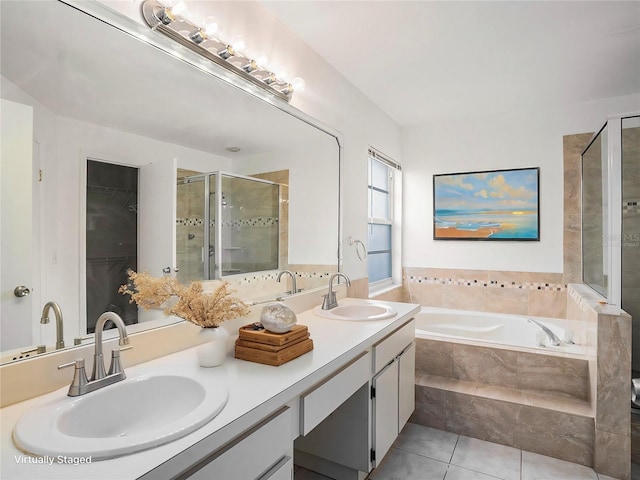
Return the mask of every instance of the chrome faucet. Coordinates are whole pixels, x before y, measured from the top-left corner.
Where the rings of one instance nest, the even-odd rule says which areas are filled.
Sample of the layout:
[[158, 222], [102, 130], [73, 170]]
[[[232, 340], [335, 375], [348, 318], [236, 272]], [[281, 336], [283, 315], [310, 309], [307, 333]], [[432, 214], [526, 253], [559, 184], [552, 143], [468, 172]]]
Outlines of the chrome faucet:
[[561, 342], [557, 335], [546, 326], [540, 322], [531, 318], [527, 318], [527, 321], [535, 325], [541, 329], [548, 337], [550, 342], [554, 346], [559, 346]]
[[49, 315], [49, 311], [53, 310], [56, 320], [56, 350], [61, 349], [65, 347], [64, 343], [63, 326], [63, 317], [61, 309], [59, 305], [56, 302], [50, 301], [44, 305], [41, 317], [40, 324], [47, 324], [50, 322]]
[[341, 276], [346, 280], [347, 286], [350, 286], [350, 281], [349, 277], [345, 274], [341, 272], [337, 272], [330, 277], [329, 282], [329, 286], [328, 293], [322, 297], [324, 297], [323, 303], [321, 308], [324, 310], [329, 310], [334, 308], [338, 306], [335, 292], [333, 292], [333, 282], [334, 278]]
[[108, 373], [105, 371], [102, 347], [102, 332], [107, 321], [111, 320], [116, 326], [119, 332], [119, 345], [124, 346], [128, 345], [129, 341], [125, 325], [120, 316], [113, 312], [105, 312], [98, 319], [95, 330], [95, 348], [93, 366], [93, 371], [90, 381], [87, 377], [85, 367], [84, 359], [81, 358], [69, 363], [58, 366], [58, 369], [75, 366], [74, 376], [68, 392], [68, 396], [79, 396], [118, 382], [124, 380], [126, 376], [120, 362], [120, 350], [124, 350], [132, 347], [119, 348], [112, 351], [110, 367]]
[[[98, 319], [95, 328], [95, 349], [93, 367], [93, 372], [91, 377], [91, 381], [99, 380], [106, 377], [102, 348], [102, 336], [104, 327], [107, 321], [111, 320], [116, 326], [119, 332], [119, 345], [124, 346], [128, 345], [129, 341], [124, 322], [119, 315], [113, 312], [104, 312]], [[119, 349], [112, 351], [112, 361], [109, 371], [109, 375], [117, 372], [112, 371], [119, 368], [120, 372], [124, 373], [120, 367], [119, 354]]]
[[290, 275], [292, 284], [292, 288], [290, 292], [285, 292], [288, 294], [294, 294], [298, 293], [298, 291], [296, 285], [296, 278], [294, 273], [293, 273], [289, 270], [284, 270], [280, 272], [279, 273], [277, 277], [277, 282], [281, 282], [281, 280], [282, 276], [286, 274]]

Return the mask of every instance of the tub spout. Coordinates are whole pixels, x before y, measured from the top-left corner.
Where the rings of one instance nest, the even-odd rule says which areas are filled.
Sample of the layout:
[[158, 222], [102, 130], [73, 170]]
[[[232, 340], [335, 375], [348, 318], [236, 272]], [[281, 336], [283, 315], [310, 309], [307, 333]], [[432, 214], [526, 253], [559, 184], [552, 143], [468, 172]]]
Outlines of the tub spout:
[[541, 329], [548, 337], [550, 342], [554, 346], [559, 346], [561, 342], [557, 335], [553, 332], [546, 326], [540, 322], [531, 318], [527, 318], [527, 321], [535, 325]]

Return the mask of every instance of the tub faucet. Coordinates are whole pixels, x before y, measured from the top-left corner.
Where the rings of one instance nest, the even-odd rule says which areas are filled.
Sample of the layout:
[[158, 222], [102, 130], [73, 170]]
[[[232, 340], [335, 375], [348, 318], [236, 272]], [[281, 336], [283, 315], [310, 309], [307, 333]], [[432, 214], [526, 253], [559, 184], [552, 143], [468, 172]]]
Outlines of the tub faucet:
[[[58, 369], [75, 366], [74, 376], [68, 392], [68, 396], [80, 396], [118, 382], [124, 380], [126, 376], [120, 362], [120, 348], [112, 350], [111, 363], [108, 374], [105, 372], [102, 349], [102, 332], [107, 321], [111, 320], [118, 328], [120, 337], [119, 342], [119, 346], [125, 346], [129, 344], [128, 338], [125, 325], [120, 316], [113, 312], [105, 312], [99, 318], [96, 324], [95, 335], [95, 349], [93, 371], [90, 381], [87, 377], [84, 358], [80, 358], [73, 362], [58, 366]], [[130, 346], [121, 350], [131, 348]]]
[[328, 293], [322, 297], [324, 297], [323, 303], [321, 308], [324, 310], [329, 310], [334, 308], [338, 306], [335, 292], [333, 292], [333, 282], [334, 278], [341, 276], [346, 280], [347, 286], [350, 286], [350, 281], [349, 277], [345, 274], [341, 272], [337, 272], [330, 277], [329, 282], [329, 286]]
[[292, 284], [292, 290], [289, 292], [285, 292], [288, 294], [294, 294], [298, 293], [295, 274], [293, 273], [289, 270], [284, 270], [280, 272], [279, 273], [277, 277], [277, 282], [281, 282], [281, 280], [282, 276], [286, 274], [290, 275]]
[[49, 315], [49, 311], [53, 310], [56, 320], [56, 344], [55, 349], [61, 349], [65, 347], [64, 343], [63, 326], [63, 317], [61, 309], [59, 305], [56, 302], [50, 301], [44, 305], [41, 317], [40, 324], [47, 324], [50, 322]]
[[527, 318], [527, 321], [537, 326], [548, 336], [549, 340], [553, 346], [559, 346], [561, 342], [559, 338], [546, 326], [540, 322], [531, 318]]

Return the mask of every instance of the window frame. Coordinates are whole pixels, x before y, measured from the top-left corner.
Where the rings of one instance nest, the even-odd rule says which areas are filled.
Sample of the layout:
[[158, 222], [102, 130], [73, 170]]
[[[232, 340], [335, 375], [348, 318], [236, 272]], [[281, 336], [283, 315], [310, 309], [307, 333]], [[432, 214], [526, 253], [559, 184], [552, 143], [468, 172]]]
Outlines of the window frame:
[[[401, 169], [400, 165], [374, 149], [370, 148], [367, 156], [368, 181], [367, 189], [368, 201], [367, 224], [367, 240], [373, 225], [383, 225], [391, 227], [389, 248], [382, 250], [370, 250], [368, 240], [367, 245], [367, 255], [385, 253], [390, 258], [390, 276], [376, 281], [369, 281], [370, 291], [383, 289], [394, 285], [399, 282], [396, 274], [397, 264], [400, 260], [399, 249], [399, 235], [400, 228], [398, 224], [399, 216], [399, 205], [396, 198], [400, 185], [398, 185]], [[372, 212], [374, 191], [387, 194], [388, 218], [373, 217]], [[387, 168], [388, 187], [386, 191], [373, 185], [372, 173], [373, 174], [372, 162], [377, 162]], [[367, 266], [367, 272], [370, 279], [369, 264]]]

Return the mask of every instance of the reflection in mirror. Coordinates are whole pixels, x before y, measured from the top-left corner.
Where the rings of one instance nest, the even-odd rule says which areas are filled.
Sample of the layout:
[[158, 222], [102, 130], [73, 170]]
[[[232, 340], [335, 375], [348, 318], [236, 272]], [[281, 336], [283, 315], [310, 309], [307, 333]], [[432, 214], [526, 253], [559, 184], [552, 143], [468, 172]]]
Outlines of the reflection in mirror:
[[280, 184], [271, 181], [221, 172], [179, 178], [177, 197], [177, 253], [178, 279], [182, 282], [217, 279], [233, 275], [279, 269], [279, 233], [282, 222], [279, 211], [280, 202]]
[[[13, 245], [11, 254], [2, 253], [1, 361], [11, 361], [33, 346], [45, 344], [47, 352], [55, 348], [55, 323], [40, 324], [40, 313], [45, 302], [56, 301], [64, 313], [64, 340], [67, 347], [87, 336], [101, 311], [133, 308], [110, 295], [130, 265], [159, 277], [167, 270], [188, 280], [204, 277], [189, 272], [204, 271], [204, 261], [209, 257], [208, 271], [231, 282], [239, 297], [248, 302], [259, 302], [281, 297], [292, 288], [289, 281], [277, 282], [278, 272], [284, 268], [296, 273], [297, 287], [306, 291], [325, 285], [329, 274], [338, 270], [339, 188], [339, 147], [334, 135], [312, 125], [311, 120], [282, 101], [261, 99], [215, 76], [214, 66], [203, 66], [193, 52], [166, 53], [170, 41], [97, 3], [80, 4], [80, 8], [99, 9], [103, 21], [58, 1], [34, 2], [0, 1], [2, 134], [19, 141], [20, 163], [33, 169], [24, 173], [34, 205], [11, 217], [27, 227], [28, 235], [2, 225], [2, 248]], [[183, 179], [212, 172], [224, 172], [219, 190], [209, 184], [209, 197], [226, 197], [213, 206], [218, 216], [207, 220], [213, 229], [207, 244], [202, 233], [181, 228], [191, 221], [206, 226], [203, 214], [183, 212], [177, 185], [186, 186]], [[245, 187], [234, 187], [235, 179], [273, 187], [272, 201], [251, 210]], [[141, 311], [131, 315], [129, 330], [134, 332], [179, 319], [165, 319], [160, 311]], [[5, 269], [5, 261], [23, 252], [33, 264], [21, 263], [13, 270]], [[134, 169], [138, 176], [112, 183], [110, 167], [122, 172]], [[31, 287], [31, 295], [13, 298], [15, 286]], [[197, 240], [200, 256], [190, 257], [189, 243]], [[225, 210], [242, 210], [242, 215], [227, 218]], [[3, 140], [2, 179], [6, 178], [5, 147]], [[5, 131], [4, 124], [20, 126], [20, 132]], [[97, 281], [104, 282], [96, 289], [90, 286]], [[269, 230], [268, 240], [258, 237]], [[251, 196], [257, 191], [251, 183]]]

